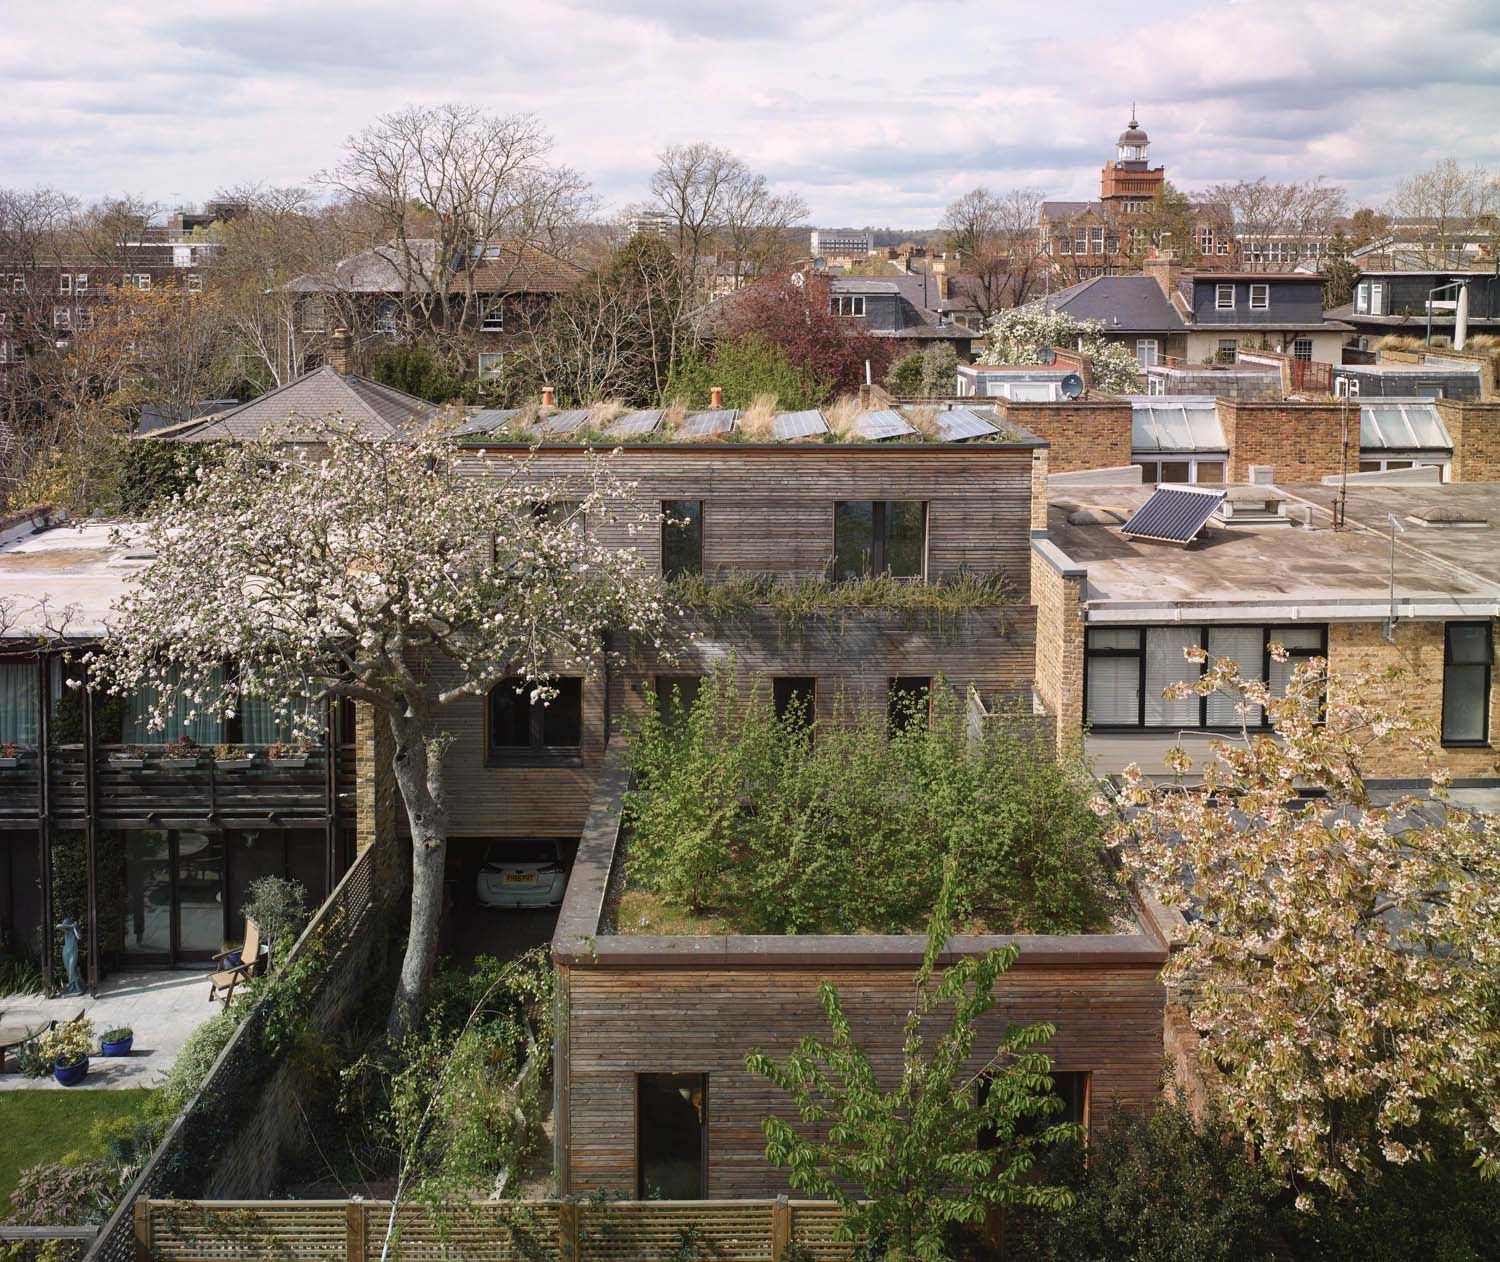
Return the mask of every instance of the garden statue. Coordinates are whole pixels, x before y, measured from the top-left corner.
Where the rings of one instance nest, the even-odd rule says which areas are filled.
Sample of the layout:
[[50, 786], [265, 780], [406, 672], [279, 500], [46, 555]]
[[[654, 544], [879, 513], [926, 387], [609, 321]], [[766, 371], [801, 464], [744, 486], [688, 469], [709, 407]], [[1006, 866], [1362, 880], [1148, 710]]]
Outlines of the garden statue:
[[68, 987], [62, 994], [72, 996], [84, 994], [79, 967], [79, 954], [82, 935], [77, 922], [69, 915], [58, 926], [63, 932], [63, 959], [68, 978]]

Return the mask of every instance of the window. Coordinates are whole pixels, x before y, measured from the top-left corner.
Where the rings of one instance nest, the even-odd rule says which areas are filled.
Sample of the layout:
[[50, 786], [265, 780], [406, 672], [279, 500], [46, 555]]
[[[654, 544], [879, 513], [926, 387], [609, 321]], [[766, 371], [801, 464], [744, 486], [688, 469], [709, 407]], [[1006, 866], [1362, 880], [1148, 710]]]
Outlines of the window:
[[67, 330], [71, 328], [71, 312], [69, 308], [64, 307], [54, 308], [53, 317], [53, 324], [56, 329]]
[[866, 313], [866, 299], [864, 295], [854, 294], [839, 294], [834, 296], [834, 313], [840, 316], [853, 317], [864, 317]]
[[1374, 315], [1384, 315], [1384, 284], [1380, 282], [1372, 282], [1370, 290], [1370, 313]]
[[1198, 249], [1201, 254], [1210, 254], [1214, 246], [1214, 232], [1212, 228], [1207, 226], [1198, 228]]
[[662, 574], [667, 579], [703, 574], [703, 502], [695, 500], [669, 500], [662, 502], [663, 523], [662, 530]]
[[488, 693], [489, 729], [489, 753], [492, 761], [521, 762], [576, 759], [580, 751], [582, 722], [582, 679], [577, 677], [554, 678], [550, 684], [558, 693], [547, 703], [532, 700], [533, 684], [521, 677], [509, 677], [498, 684]]
[[1311, 338], [1298, 338], [1293, 341], [1292, 350], [1294, 359], [1310, 362], [1312, 360], [1313, 344]]
[[1136, 343], [1136, 358], [1138, 366], [1144, 369], [1156, 365], [1158, 361], [1159, 344], [1157, 339], [1138, 339]]
[[1230, 252], [1230, 243], [1226, 240], [1220, 240], [1217, 244], [1216, 249], [1216, 253], [1221, 256], [1227, 256]]
[[1486, 745], [1489, 739], [1488, 724], [1493, 656], [1492, 630], [1490, 622], [1451, 622], [1444, 626], [1445, 640], [1441, 738], [1444, 745]]
[[1216, 284], [1215, 289], [1215, 310], [1235, 310], [1235, 286], [1231, 284]]
[[1356, 313], [1368, 313], [1370, 306], [1370, 284], [1366, 282], [1356, 286]]
[[901, 577], [922, 578], [925, 573], [925, 544], [927, 505], [921, 501], [840, 501], [835, 503], [834, 549], [834, 577], [838, 580], [886, 575]]
[[675, 716], [685, 716], [697, 703], [703, 685], [703, 675], [657, 675], [652, 683], [659, 717], [665, 722]]
[[1104, 231], [1103, 227], [1095, 227], [1091, 229], [1091, 252], [1097, 254], [1104, 254]]
[[194, 272], [190, 272], [187, 277], [187, 286], [188, 292], [197, 293], [202, 292], [203, 286], [202, 277], [200, 273]]
[[134, 274], [133, 278], [127, 278], [133, 281], [134, 287], [143, 292], [149, 292], [151, 289], [151, 278], [150, 274]]
[[931, 676], [923, 677], [891, 677], [888, 682], [888, 727], [893, 734], [903, 731], [913, 723], [928, 723], [930, 715]]
[[[1070, 1124], [1084, 1128], [1088, 1127], [1091, 1074], [1086, 1071], [1051, 1071], [1051, 1094], [1060, 1102], [1060, 1107], [1043, 1115], [1027, 1115], [1017, 1119], [1015, 1130], [1018, 1136], [1034, 1138], [1048, 1127], [1061, 1124]], [[992, 1129], [985, 1127], [978, 1132], [976, 1147], [982, 1152], [997, 1147], [997, 1137]], [[986, 1074], [976, 1083], [980, 1106], [986, 1102], [990, 1085], [990, 1078]]]
[[1074, 243], [1073, 252], [1077, 255], [1086, 255], [1088, 252], [1088, 230], [1085, 228], [1077, 228], [1074, 232]]
[[1064, 234], [1057, 238], [1058, 252], [1063, 255], [1070, 255], [1073, 253], [1071, 236]]
[[706, 1074], [637, 1074], [636, 1125], [637, 1169], [637, 1194], [640, 1199], [699, 1200], [706, 1196], [708, 1078]]
[[376, 332], [389, 335], [398, 332], [398, 318], [399, 310], [398, 303], [393, 299], [381, 299], [376, 304], [375, 308], [374, 325]]
[[504, 303], [503, 299], [496, 298], [487, 303], [483, 310], [480, 327], [482, 332], [497, 333], [504, 331]]
[[778, 676], [773, 679], [773, 702], [777, 717], [783, 720], [793, 718], [800, 723], [809, 724], [814, 721], [816, 710], [816, 679], [812, 677], [800, 677]]
[[1148, 485], [1155, 483], [1224, 483], [1225, 462], [1223, 456], [1215, 455], [1207, 458], [1185, 457], [1180, 459], [1164, 460], [1156, 456], [1134, 457], [1132, 462], [1142, 468], [1142, 483]]
[[485, 379], [497, 377], [501, 374], [503, 367], [504, 354], [496, 352], [479, 352], [478, 357], [478, 376]]
[[1252, 310], [1267, 310], [1269, 306], [1269, 283], [1251, 283], [1249, 297], [1249, 305]]
[[24, 275], [12, 275], [11, 282], [11, 290], [15, 293], [23, 293], [28, 289]]
[[[1196, 680], [1201, 672], [1200, 664], [1186, 660], [1184, 649], [1204, 646], [1209, 656], [1234, 659], [1245, 679], [1265, 679], [1274, 693], [1283, 693], [1297, 665], [1307, 658], [1326, 655], [1326, 627], [1316, 626], [1195, 626], [1090, 628], [1086, 640], [1085, 713], [1087, 723], [1099, 728], [1236, 728], [1241, 722], [1234, 699], [1222, 692], [1208, 697], [1163, 698], [1162, 693], [1171, 684]], [[1258, 709], [1244, 717], [1251, 727], [1267, 727], [1267, 717]], [[1289, 655], [1286, 663], [1271, 660], [1270, 644], [1281, 643]]]
[[1217, 362], [1233, 364], [1237, 360], [1237, 338], [1226, 338], [1218, 340], [1216, 356]]
[[65, 294], [70, 294], [72, 291], [72, 274], [63, 273], [59, 277], [59, 292]]
[[89, 278], [88, 274], [78, 274], [75, 278], [74, 287], [75, 293], [82, 293], [87, 291], [89, 284]]

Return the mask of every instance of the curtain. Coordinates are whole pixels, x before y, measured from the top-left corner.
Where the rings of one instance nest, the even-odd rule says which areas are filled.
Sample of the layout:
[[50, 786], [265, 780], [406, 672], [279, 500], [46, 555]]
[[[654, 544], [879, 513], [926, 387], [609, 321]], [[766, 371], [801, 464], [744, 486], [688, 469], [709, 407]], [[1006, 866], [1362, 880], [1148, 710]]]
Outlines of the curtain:
[[1138, 697], [1139, 683], [1139, 665], [1137, 656], [1122, 657], [1090, 657], [1087, 662], [1088, 723], [1102, 725], [1139, 725]]
[[1200, 664], [1185, 659], [1184, 650], [1199, 644], [1199, 630], [1195, 628], [1173, 627], [1149, 628], [1146, 634], [1146, 669], [1145, 720], [1147, 726], [1183, 726], [1196, 728], [1199, 724], [1200, 700], [1196, 693], [1180, 699], [1167, 699], [1162, 696], [1163, 690], [1170, 684], [1181, 682], [1196, 682], [1201, 672]]
[[[174, 667], [165, 675], [165, 689], [149, 686], [128, 697], [123, 724], [122, 741], [128, 744], [169, 744], [179, 742], [184, 736], [197, 745], [210, 746], [223, 742], [223, 721], [220, 715], [206, 711], [181, 691], [179, 671]], [[164, 692], [172, 700], [164, 728], [150, 728], [152, 713]], [[208, 690], [211, 699], [222, 686], [222, 672], [216, 669], [210, 677]]]
[[[269, 701], [259, 697], [242, 697], [240, 709], [242, 742], [248, 745], [265, 745], [291, 742], [294, 737], [294, 724]], [[311, 713], [311, 705], [305, 694], [293, 700], [291, 710], [303, 717], [297, 725], [304, 734], [313, 735], [323, 729], [322, 717]]]
[[[1238, 664], [1241, 677], [1246, 681], [1262, 679], [1265, 644], [1265, 633], [1262, 627], [1210, 627], [1207, 649], [1211, 660], [1218, 658], [1232, 659]], [[1237, 699], [1222, 689], [1208, 698], [1207, 713], [1209, 727], [1238, 727], [1242, 718], [1237, 709]], [[1261, 707], [1253, 707], [1242, 717], [1251, 726], [1258, 726], [1262, 720]]]
[[0, 662], [0, 743], [13, 742], [21, 746], [35, 745], [37, 741], [39, 712], [37, 682], [38, 670], [36, 662], [20, 661]]

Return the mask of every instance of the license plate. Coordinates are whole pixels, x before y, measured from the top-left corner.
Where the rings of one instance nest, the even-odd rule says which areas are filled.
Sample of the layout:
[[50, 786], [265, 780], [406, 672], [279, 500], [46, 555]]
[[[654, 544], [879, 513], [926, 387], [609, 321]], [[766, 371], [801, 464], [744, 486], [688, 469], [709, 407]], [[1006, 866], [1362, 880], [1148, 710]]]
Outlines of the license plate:
[[532, 873], [507, 873], [504, 878], [506, 883], [521, 884], [535, 884], [537, 880], [536, 874]]

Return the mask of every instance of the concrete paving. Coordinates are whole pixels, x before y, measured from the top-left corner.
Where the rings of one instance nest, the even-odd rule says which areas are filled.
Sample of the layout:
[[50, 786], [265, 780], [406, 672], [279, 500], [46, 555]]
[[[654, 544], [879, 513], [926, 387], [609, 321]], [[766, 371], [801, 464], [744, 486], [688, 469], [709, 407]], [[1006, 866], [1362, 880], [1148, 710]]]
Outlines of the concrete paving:
[[[15, 1019], [69, 1020], [82, 1011], [93, 1020], [96, 1037], [113, 1027], [128, 1026], [134, 1030], [133, 1050], [126, 1057], [91, 1056], [88, 1074], [80, 1086], [97, 1089], [159, 1086], [193, 1030], [221, 1007], [209, 1001], [207, 972], [156, 970], [113, 974], [102, 983], [98, 996], [47, 998], [39, 996], [0, 998], [0, 1019], [8, 1025]], [[52, 1076], [31, 1079], [14, 1071], [14, 1058], [9, 1058], [0, 1079], [0, 1090], [63, 1090]]]

